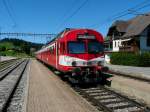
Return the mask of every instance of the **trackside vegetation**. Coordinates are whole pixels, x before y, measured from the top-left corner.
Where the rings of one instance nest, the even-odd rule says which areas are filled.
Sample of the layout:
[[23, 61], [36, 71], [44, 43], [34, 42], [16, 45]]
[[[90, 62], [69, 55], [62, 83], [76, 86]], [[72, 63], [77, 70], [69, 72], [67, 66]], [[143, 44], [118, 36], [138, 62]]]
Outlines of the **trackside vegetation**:
[[138, 54], [126, 52], [120, 52], [116, 53], [112, 53], [111, 56], [111, 63], [116, 65], [120, 65], [133, 66], [148, 67], [150, 67], [150, 52], [145, 52], [141, 54]]
[[34, 52], [41, 48], [43, 45], [43, 44], [34, 43], [19, 39], [11, 38], [6, 38], [1, 40], [0, 41], [0, 55], [3, 56], [7, 56], [22, 57], [29, 57], [33, 56]]

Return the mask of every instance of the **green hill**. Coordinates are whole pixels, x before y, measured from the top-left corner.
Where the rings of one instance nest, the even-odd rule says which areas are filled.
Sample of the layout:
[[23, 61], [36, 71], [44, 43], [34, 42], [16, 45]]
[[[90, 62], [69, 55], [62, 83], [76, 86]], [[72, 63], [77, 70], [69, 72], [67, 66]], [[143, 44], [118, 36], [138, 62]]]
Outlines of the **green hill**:
[[39, 49], [44, 45], [42, 44], [34, 43], [19, 39], [15, 39], [11, 38], [12, 39], [8, 38], [4, 38], [6, 39], [2, 39], [0, 42], [0, 55], [8, 56], [12, 56], [23, 57], [32, 56], [33, 54], [33, 52], [37, 51]]

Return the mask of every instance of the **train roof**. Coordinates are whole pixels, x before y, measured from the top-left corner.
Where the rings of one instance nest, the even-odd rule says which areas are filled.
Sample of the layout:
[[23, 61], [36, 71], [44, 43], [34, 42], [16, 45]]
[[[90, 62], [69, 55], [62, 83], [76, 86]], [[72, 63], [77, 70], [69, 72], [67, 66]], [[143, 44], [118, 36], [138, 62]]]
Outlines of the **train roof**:
[[65, 29], [55, 36], [52, 40], [48, 42], [48, 44], [53, 41], [54, 41], [59, 38], [63, 36], [60, 36], [67, 32], [71, 30], [75, 30], [72, 28], [65, 28]]
[[42, 46], [42, 48], [38, 51], [34, 53], [38, 53], [42, 51], [47, 49], [47, 47], [49, 44], [50, 43], [63, 36], [60, 36], [67, 32], [71, 30], [74, 30], [74, 28], [66, 28], [58, 34], [50, 41], [49, 41], [46, 45]]
[[[77, 28], [65, 28], [65, 29], [55, 36], [52, 40], [47, 43], [48, 44], [54, 41], [59, 38], [63, 37], [64, 34], [69, 31], [79, 29]], [[88, 30], [93, 30], [91, 29], [85, 29]], [[82, 29], [80, 28], [79, 28], [80, 30]], [[46, 46], [47, 46], [47, 45], [46, 44]]]
[[[59, 38], [63, 37], [63, 35], [69, 31], [79, 29], [77, 28], [66, 28], [63, 30], [54, 37], [54, 38], [41, 48], [42, 49], [36, 52], [36, 53], [40, 52], [48, 48], [49, 44], [54, 41], [58, 39]], [[91, 29], [85, 29], [88, 30], [93, 30]], [[79, 28], [80, 30], [82, 29], [80, 28]]]

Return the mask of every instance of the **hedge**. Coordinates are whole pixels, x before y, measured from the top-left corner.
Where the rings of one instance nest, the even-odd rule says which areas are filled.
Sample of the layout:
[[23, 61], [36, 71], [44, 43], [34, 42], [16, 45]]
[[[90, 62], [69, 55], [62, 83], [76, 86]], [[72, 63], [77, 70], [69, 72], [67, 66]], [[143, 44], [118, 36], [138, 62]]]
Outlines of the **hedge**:
[[121, 65], [133, 66], [137, 66], [150, 67], [150, 52], [146, 52], [141, 54], [137, 54], [125, 52], [121, 52], [117, 53], [112, 53], [111, 56], [111, 62], [112, 64]]

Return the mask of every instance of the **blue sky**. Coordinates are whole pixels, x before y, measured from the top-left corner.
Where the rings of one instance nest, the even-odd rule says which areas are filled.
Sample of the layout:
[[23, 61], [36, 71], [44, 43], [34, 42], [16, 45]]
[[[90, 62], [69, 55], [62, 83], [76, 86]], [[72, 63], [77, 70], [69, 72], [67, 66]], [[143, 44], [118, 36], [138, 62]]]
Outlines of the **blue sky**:
[[[70, 18], [69, 18], [78, 8], [79, 7], [85, 2], [85, 0], [0, 0], [0, 25], [2, 32], [25, 32], [46, 33], [57, 33], [67, 27], [76, 28], [91, 28], [96, 30], [102, 33], [103, 36], [106, 36], [108, 29], [111, 25], [116, 19], [111, 20], [107, 20], [111, 18], [109, 17], [114, 17], [114, 15], [125, 10], [135, 6], [143, 2], [145, 2], [145, 4], [150, 4], [150, 0], [88, 0], [80, 9], [77, 13]], [[45, 42], [45, 39], [39, 38], [26, 37], [21, 38], [29, 41], [40, 42]], [[138, 10], [138, 13], [141, 13], [150, 12], [150, 6], [148, 6], [140, 10]], [[135, 16], [134, 14], [129, 14], [127, 15], [117, 19], [125, 20], [131, 18]], [[10, 11], [11, 15], [11, 18], [4, 4], [4, 1], [5, 1]], [[16, 20], [16, 26], [15, 24], [14, 20], [15, 22]]]

